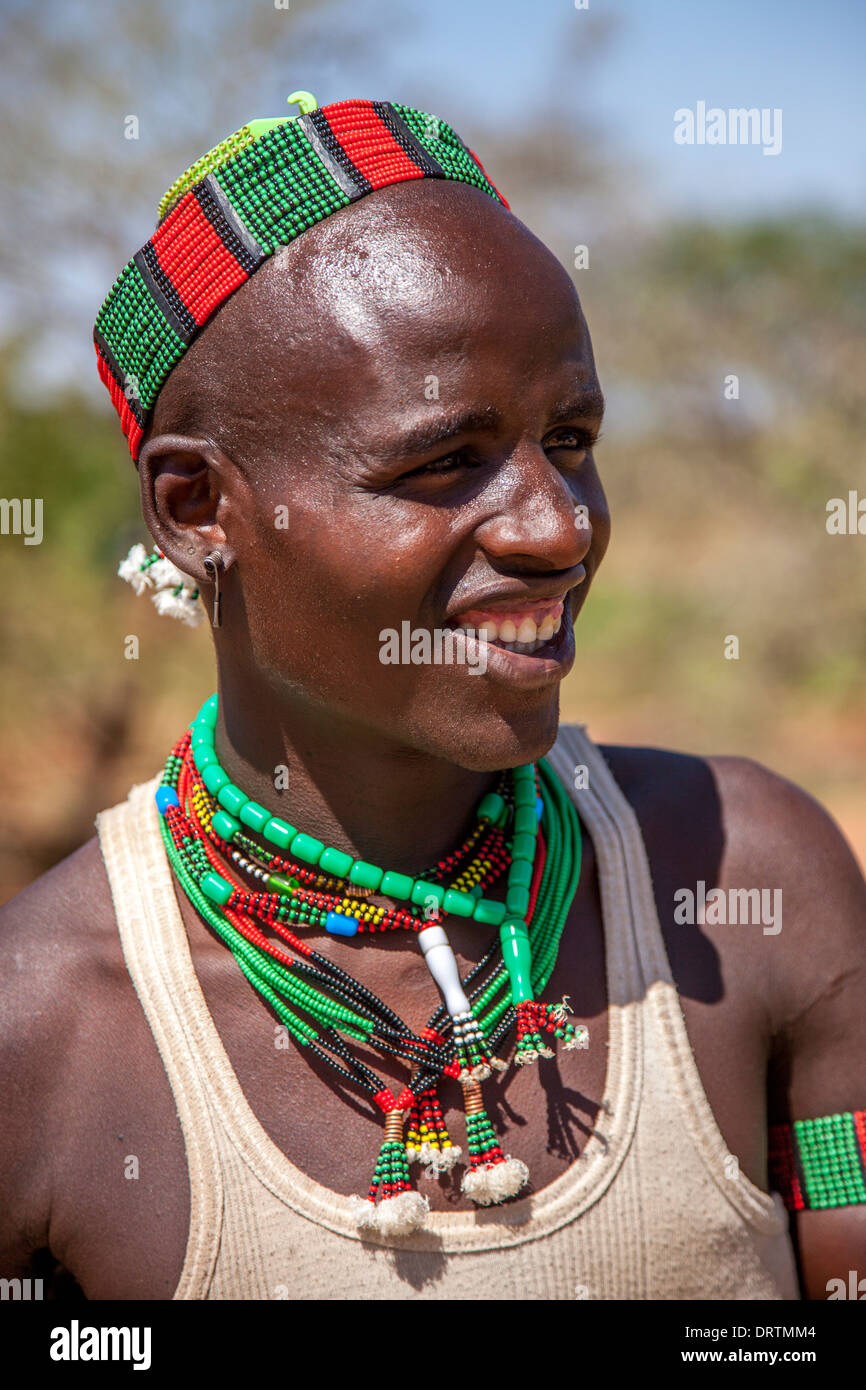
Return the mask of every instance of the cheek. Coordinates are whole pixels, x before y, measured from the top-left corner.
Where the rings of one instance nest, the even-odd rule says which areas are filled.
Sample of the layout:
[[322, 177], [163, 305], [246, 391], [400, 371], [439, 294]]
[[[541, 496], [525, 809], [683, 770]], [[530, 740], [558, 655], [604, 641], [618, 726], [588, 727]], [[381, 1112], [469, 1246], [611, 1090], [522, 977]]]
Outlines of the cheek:
[[[428, 596], [441, 575], [445, 524], [434, 515], [423, 528], [412, 517], [408, 520], [381, 499], [364, 498], [323, 509], [294, 507], [271, 518], [267, 511], [248, 529], [243, 548], [238, 548], [237, 575], [253, 664], [321, 695], [363, 697], [359, 677], [366, 686], [393, 689], [395, 668], [381, 663], [382, 632], [407, 620], [414, 625], [430, 624]], [[418, 670], [410, 667], [403, 671], [407, 678]]]

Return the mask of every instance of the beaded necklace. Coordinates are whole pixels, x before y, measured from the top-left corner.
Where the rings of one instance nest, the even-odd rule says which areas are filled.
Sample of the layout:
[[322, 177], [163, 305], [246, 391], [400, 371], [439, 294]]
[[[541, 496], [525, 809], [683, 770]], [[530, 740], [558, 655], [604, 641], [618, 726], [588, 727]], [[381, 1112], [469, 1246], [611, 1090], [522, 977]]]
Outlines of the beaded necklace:
[[[228, 946], [245, 976], [271, 1007], [294, 1041], [324, 1062], [344, 1081], [368, 1093], [385, 1116], [385, 1134], [367, 1196], [351, 1199], [359, 1226], [398, 1236], [421, 1226], [430, 1205], [410, 1182], [409, 1163], [422, 1162], [428, 1177], [453, 1167], [463, 1156], [447, 1131], [438, 1092], [444, 1077], [457, 1079], [463, 1089], [468, 1159], [461, 1190], [481, 1206], [516, 1196], [529, 1178], [525, 1163], [503, 1152], [482, 1100], [481, 1082], [509, 1064], [495, 1053], [514, 1032], [516, 1066], [554, 1055], [548, 1044], [558, 1037], [566, 1048], [588, 1046], [587, 1030], [568, 1021], [568, 1006], [537, 1001], [555, 966], [561, 935], [580, 873], [581, 831], [574, 807], [546, 762], [514, 769], [478, 803], [475, 828], [455, 855], [445, 857], [426, 878], [381, 869], [316, 841], [246, 797], [221, 768], [213, 747], [218, 697], [211, 697], [170, 755], [156, 797], [164, 846], [179, 883], [202, 918]], [[382, 1000], [292, 929], [322, 928], [338, 935], [411, 926], [443, 1001], [418, 1035]], [[441, 919], [449, 914], [499, 927], [499, 936], [462, 981]], [[398, 1097], [350, 1048], [347, 1039], [408, 1062], [411, 1075]], [[359, 887], [408, 904], [365, 921], [351, 890]], [[507, 869], [506, 903], [484, 898], [483, 890]], [[239, 874], [255, 877], [267, 891], [249, 892]], [[323, 883], [305, 888], [297, 873], [315, 874]], [[246, 830], [268, 842], [264, 848]]]
[[[366, 864], [361, 873], [368, 886], [360, 886], [283, 857], [268, 848], [262, 848], [244, 832], [242, 824], [220, 809], [219, 802], [209, 794], [192, 755], [189, 734], [172, 751], [181, 766], [179, 787], [190, 807], [190, 820], [223, 858], [230, 859], [243, 874], [266, 887], [273, 896], [272, 908], [281, 920], [323, 926], [327, 931], [342, 936], [400, 928], [418, 931], [439, 912], [439, 900], [448, 889], [478, 898], [508, 867], [509, 856], [498, 821], [506, 822], [509, 814], [506, 779], [500, 779], [500, 790], [485, 798], [479, 809], [479, 819], [459, 850], [441, 859], [434, 868], [411, 881], [430, 887], [430, 894], [419, 888], [415, 901], [425, 907], [410, 904], [409, 909], [388, 909], [367, 901], [378, 876], [386, 883], [385, 872]], [[244, 909], [260, 916], [264, 899], [261, 893], [249, 897]]]

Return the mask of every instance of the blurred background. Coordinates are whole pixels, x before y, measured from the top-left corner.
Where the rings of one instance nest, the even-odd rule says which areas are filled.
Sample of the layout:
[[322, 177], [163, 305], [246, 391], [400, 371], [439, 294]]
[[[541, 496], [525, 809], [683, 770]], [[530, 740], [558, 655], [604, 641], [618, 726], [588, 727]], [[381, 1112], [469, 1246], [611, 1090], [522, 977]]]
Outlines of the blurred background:
[[[50, 6], [0, 0], [4, 79], [0, 87], [0, 496], [44, 499], [43, 543], [0, 534], [0, 767], [0, 899], [10, 895], [90, 836], [95, 813], [153, 774], [214, 681], [208, 634], [161, 617], [116, 577], [117, 562], [143, 533], [134, 468], [96, 372], [90, 332], [99, 304], [122, 266], [152, 231], [161, 192], [200, 154], [253, 117], [283, 115], [288, 92], [308, 88], [322, 104], [356, 95], [404, 102], [443, 116], [476, 151], [514, 210], [572, 271], [591, 329], [609, 413], [598, 459], [614, 516], [613, 542], [578, 631], [578, 660], [563, 692], [563, 716], [587, 722], [594, 739], [753, 756], [808, 788], [828, 806], [866, 863], [864, 534], [827, 534], [827, 503], [855, 491], [865, 500], [866, 134], [862, 100], [866, 13], [844, 0], [735, 0], [713, 7], [672, 0], [575, 6], [574, 0], [446, 0], [385, 4], [362, 0], [70, 0]], [[782, 151], [766, 156], [760, 146], [675, 144], [674, 111], [705, 106], [781, 109]], [[128, 634], [139, 636], [139, 660], [124, 659]], [[739, 637], [739, 660], [724, 658], [728, 636]], [[728, 377], [739, 378], [739, 398], [725, 397]]]

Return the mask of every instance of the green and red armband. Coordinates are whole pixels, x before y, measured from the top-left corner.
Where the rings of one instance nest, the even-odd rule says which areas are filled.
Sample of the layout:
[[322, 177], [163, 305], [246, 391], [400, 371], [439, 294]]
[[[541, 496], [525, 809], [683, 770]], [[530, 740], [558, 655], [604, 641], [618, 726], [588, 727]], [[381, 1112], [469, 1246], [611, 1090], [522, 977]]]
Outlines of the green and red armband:
[[771, 1126], [769, 1132], [769, 1148], [768, 1163], [770, 1187], [780, 1192], [789, 1211], [845, 1206], [866, 1202], [866, 1109]]

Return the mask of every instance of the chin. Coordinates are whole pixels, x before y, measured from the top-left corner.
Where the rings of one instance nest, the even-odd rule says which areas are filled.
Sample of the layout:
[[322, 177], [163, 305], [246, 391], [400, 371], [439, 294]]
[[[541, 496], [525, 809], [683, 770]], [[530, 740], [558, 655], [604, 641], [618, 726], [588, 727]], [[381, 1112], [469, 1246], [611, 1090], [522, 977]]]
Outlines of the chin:
[[526, 702], [523, 708], [507, 710], [490, 706], [486, 712], [474, 709], [463, 716], [452, 707], [446, 719], [416, 735], [413, 741], [430, 753], [471, 771], [492, 772], [537, 761], [549, 751], [556, 739], [559, 725], [559, 688], [546, 692], [543, 703]]

